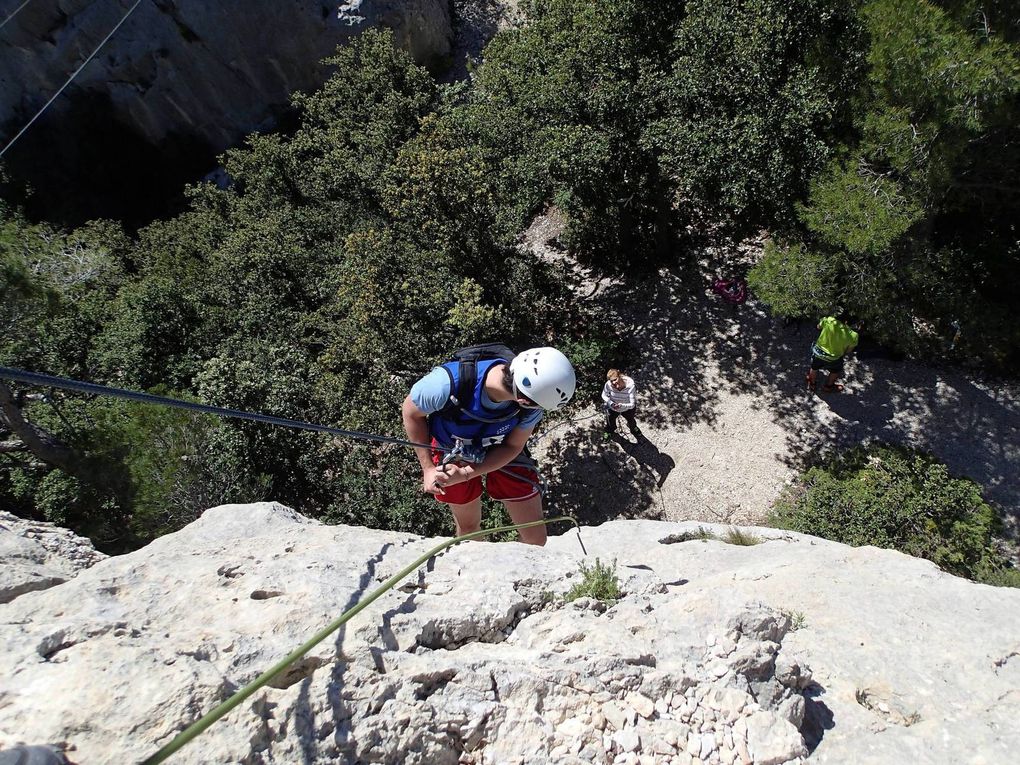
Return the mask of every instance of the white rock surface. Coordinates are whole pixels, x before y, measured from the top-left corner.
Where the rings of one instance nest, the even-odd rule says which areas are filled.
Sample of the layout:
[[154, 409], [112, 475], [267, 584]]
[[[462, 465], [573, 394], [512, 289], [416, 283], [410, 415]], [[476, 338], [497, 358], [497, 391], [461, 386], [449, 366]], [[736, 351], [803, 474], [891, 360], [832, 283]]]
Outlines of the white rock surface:
[[[179, 763], [467, 763], [696, 762], [791, 762], [811, 752], [811, 761], [877, 763], [1008, 762], [1020, 745], [1020, 592], [967, 583], [903, 555], [759, 529], [772, 540], [750, 548], [711, 542], [659, 543], [690, 525], [618, 520], [583, 532], [589, 555], [616, 561], [625, 596], [609, 609], [566, 607], [557, 597], [577, 582], [580, 549], [573, 533], [551, 539], [545, 550], [516, 544], [469, 543], [442, 554], [383, 597], [173, 758]], [[132, 762], [144, 758], [232, 691], [255, 677], [436, 542], [398, 533], [321, 525], [279, 505], [266, 504], [214, 508], [190, 526], [130, 555], [104, 560], [65, 583], [0, 606], [0, 748], [26, 743], [59, 745], [73, 762]], [[805, 720], [801, 732], [780, 715], [805, 697]], [[784, 610], [804, 613], [799, 630]]]
[[66, 581], [107, 556], [95, 550], [91, 541], [53, 524], [26, 520], [5, 511], [0, 511], [0, 604], [9, 602], [27, 592], [44, 589]]

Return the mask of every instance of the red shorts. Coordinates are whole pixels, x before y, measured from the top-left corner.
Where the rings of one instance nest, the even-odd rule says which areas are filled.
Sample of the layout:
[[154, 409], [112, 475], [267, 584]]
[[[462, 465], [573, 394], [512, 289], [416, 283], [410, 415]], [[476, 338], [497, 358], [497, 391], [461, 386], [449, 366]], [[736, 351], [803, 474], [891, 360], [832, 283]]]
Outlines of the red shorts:
[[[487, 492], [491, 498], [506, 502], [511, 502], [527, 500], [538, 494], [539, 477], [536, 471], [526, 466], [514, 465], [484, 475]], [[446, 487], [445, 494], [434, 495], [438, 502], [450, 504], [467, 504], [481, 496], [483, 476], [478, 476], [467, 481]], [[433, 449], [432, 456], [433, 463], [438, 466], [442, 460], [443, 454]], [[515, 479], [504, 470], [524, 477], [534, 483]], [[436, 447], [437, 443], [433, 438], [432, 445]]]

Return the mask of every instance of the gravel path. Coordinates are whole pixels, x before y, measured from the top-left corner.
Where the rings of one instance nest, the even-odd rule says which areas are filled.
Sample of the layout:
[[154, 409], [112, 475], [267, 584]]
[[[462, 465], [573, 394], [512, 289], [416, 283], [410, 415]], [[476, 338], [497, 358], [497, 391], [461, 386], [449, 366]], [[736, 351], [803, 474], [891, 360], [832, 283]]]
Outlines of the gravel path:
[[[583, 286], [600, 309], [615, 317], [632, 342], [636, 363], [630, 371], [639, 386], [639, 420], [648, 442], [638, 442], [627, 433], [605, 444], [601, 439], [601, 416], [554, 430], [536, 448], [552, 488], [551, 502], [558, 511], [574, 511], [591, 524], [623, 516], [746, 524], [760, 523], [784, 484], [814, 458], [834, 448], [878, 440], [929, 449], [956, 473], [976, 480], [1016, 526], [1020, 518], [1020, 384], [985, 379], [958, 369], [894, 360], [863, 340], [858, 355], [847, 363], [846, 392], [826, 395], [808, 393], [803, 382], [815, 329], [807, 323], [798, 326], [771, 319], [753, 297], [740, 307], [727, 304], [707, 289], [716, 270], [709, 250], [694, 275], [662, 270], [655, 278], [633, 283], [607, 282]], [[752, 242], [722, 256], [732, 268], [753, 258], [758, 245]], [[595, 413], [591, 407], [571, 413], [575, 419]], [[582, 384], [602, 386], [597, 379]]]

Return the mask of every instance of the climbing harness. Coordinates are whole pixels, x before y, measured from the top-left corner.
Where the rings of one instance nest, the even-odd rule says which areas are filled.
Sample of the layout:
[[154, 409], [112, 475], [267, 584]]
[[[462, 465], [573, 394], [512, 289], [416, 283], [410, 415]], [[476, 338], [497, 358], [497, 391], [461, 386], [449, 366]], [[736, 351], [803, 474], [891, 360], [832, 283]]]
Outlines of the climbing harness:
[[[535, 488], [541, 496], [546, 496], [548, 492], [547, 484], [542, 478], [537, 465], [531, 457], [525, 453], [523, 459], [519, 456], [503, 467], [497, 468], [495, 472], [500, 472], [514, 479], [528, 484]], [[485, 455], [484, 450], [471, 446], [467, 439], [455, 438], [455, 446], [447, 452], [437, 467], [440, 471], [444, 472], [447, 465], [457, 462], [472, 464], [480, 464], [484, 459]], [[529, 468], [538, 476], [538, 481], [534, 481], [522, 474], [509, 470], [513, 466]]]
[[576, 527], [583, 554], [587, 554], [580, 536], [580, 529], [576, 520], [569, 516], [561, 516], [542, 520], [481, 530], [453, 538], [434, 547], [390, 578], [371, 594], [349, 609], [257, 678], [200, 718], [151, 756], [143, 761], [141, 765], [158, 765], [186, 745], [276, 677], [327, 637], [431, 558], [446, 549], [462, 542], [498, 533], [529, 528], [564, 521], [572, 523]]
[[[470, 460], [465, 457], [465, 439], [459, 438], [455, 438], [455, 446], [446, 453], [437, 468], [441, 472], [446, 472], [446, 467], [451, 464], [459, 461], [468, 462], [479, 462], [482, 460]], [[433, 486], [439, 487], [438, 481], [434, 481]]]
[[459, 437], [454, 438], [455, 443], [454, 448], [445, 455], [439, 467], [443, 467], [452, 462], [460, 461], [473, 464], [477, 464], [482, 462], [484, 458], [484, 451], [477, 447], [472, 446], [469, 440]]

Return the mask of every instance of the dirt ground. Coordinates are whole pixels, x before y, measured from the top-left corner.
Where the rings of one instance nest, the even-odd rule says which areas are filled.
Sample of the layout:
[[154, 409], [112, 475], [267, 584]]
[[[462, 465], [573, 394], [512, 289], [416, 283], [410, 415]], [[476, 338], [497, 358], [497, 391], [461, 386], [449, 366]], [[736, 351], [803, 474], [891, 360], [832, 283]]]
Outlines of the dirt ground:
[[[579, 277], [579, 292], [614, 319], [631, 342], [639, 360], [630, 371], [638, 388], [638, 421], [648, 441], [636, 441], [619, 421], [620, 435], [607, 443], [600, 438], [604, 420], [592, 407], [571, 411], [574, 424], [553, 428], [534, 448], [549, 483], [552, 510], [575, 512], [590, 525], [621, 516], [743, 524], [761, 523], [783, 486], [816, 457], [832, 449], [878, 440], [930, 450], [956, 474], [973, 478], [1015, 525], [1020, 517], [1020, 385], [983, 378], [960, 369], [894, 359], [862, 337], [861, 348], [847, 364], [845, 393], [809, 393], [803, 384], [816, 327], [804, 321], [800, 326], [772, 319], [752, 295], [744, 305], [730, 305], [710, 291], [711, 278], [744, 270], [762, 243], [749, 242], [735, 248], [705, 249], [695, 275], [666, 270], [634, 282], [592, 281], [591, 273], [572, 265]], [[533, 249], [540, 249], [550, 226], [531, 231]], [[581, 381], [600, 390], [603, 379]], [[547, 250], [546, 257], [562, 258]]]

